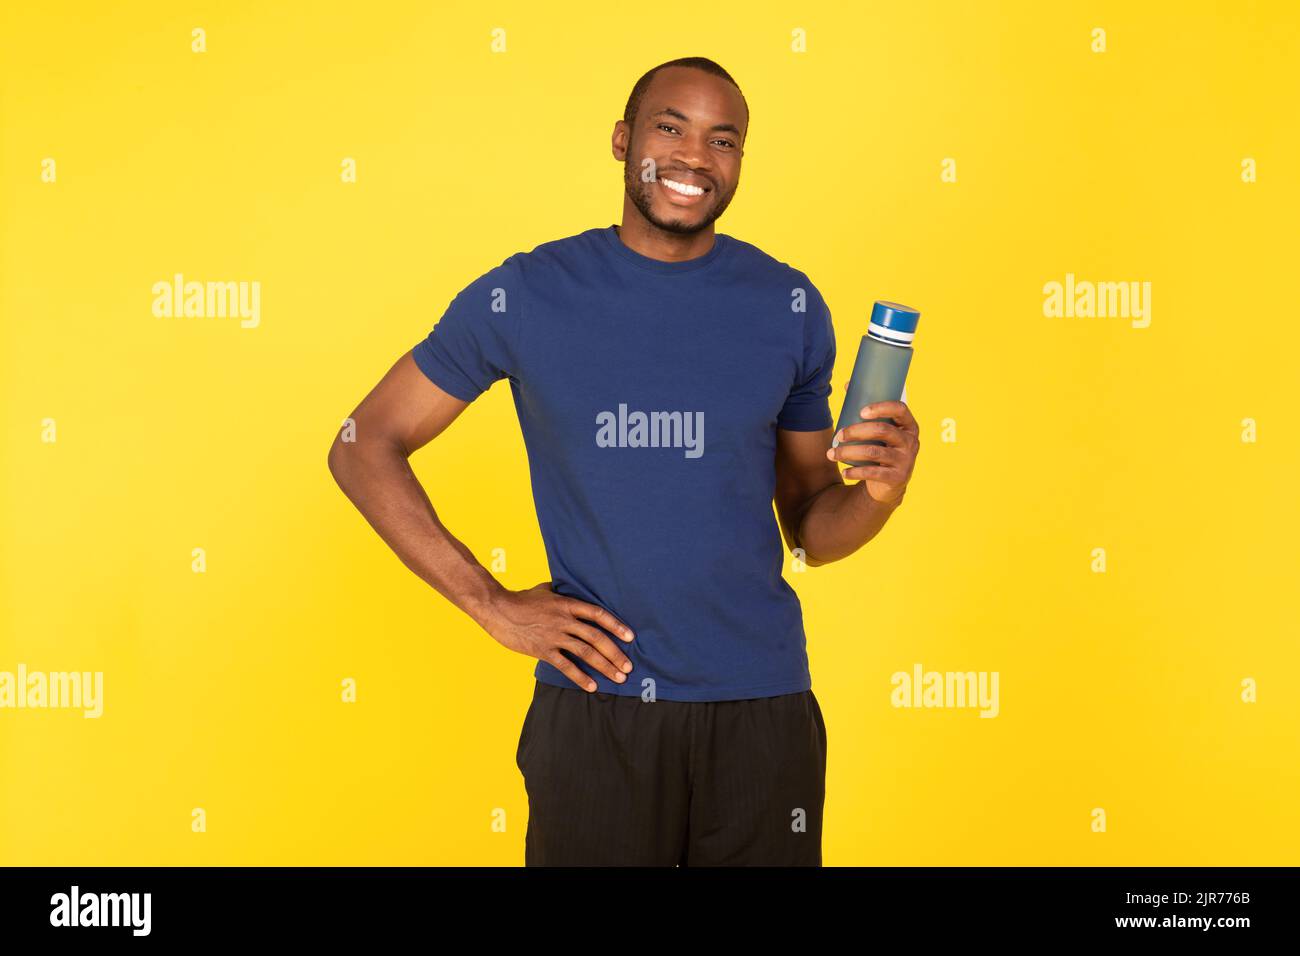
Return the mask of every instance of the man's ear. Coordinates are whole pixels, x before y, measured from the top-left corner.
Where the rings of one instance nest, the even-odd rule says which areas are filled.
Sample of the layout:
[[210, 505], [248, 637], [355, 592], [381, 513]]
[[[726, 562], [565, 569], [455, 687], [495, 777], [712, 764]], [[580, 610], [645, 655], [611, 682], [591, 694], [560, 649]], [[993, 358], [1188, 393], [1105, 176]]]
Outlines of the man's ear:
[[625, 161], [629, 142], [629, 127], [625, 121], [620, 120], [615, 123], [611, 141], [611, 147], [614, 157], [620, 161]]

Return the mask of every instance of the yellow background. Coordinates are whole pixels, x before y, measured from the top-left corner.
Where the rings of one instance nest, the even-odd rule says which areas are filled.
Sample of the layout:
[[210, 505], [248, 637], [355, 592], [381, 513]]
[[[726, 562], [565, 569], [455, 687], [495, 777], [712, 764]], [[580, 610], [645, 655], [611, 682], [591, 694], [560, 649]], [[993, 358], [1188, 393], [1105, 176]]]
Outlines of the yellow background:
[[[336, 427], [397, 357], [426, 334], [456, 291], [512, 253], [620, 219], [624, 187], [608, 138], [638, 75], [674, 56], [709, 55], [735, 76], [753, 111], [740, 189], [718, 228], [808, 272], [833, 309], [839, 345], [833, 406], [836, 413], [872, 299], [896, 299], [923, 310], [907, 399], [922, 427], [922, 449], [906, 503], [874, 541], [840, 563], [787, 575], [804, 604], [814, 686], [829, 727], [826, 864], [1294, 864], [1300, 861], [1300, 692], [1296, 643], [1296, 252], [1300, 14], [1293, 3], [772, 3], [705, 5], [674, 13], [628, 4], [5, 3], [0, 24], [0, 283], [3, 440], [0, 669], [103, 670], [106, 713], [0, 710], [0, 864], [521, 864], [528, 803], [513, 757], [536, 662], [509, 653], [403, 567], [332, 482], [325, 456]], [[548, 578], [509, 389], [500, 382], [412, 461], [442, 518], [485, 564], [505, 547], [509, 588]], [[153, 317], [151, 285], [178, 272], [193, 280], [260, 280], [262, 323]], [[892, 708], [890, 674], [924, 668], [999, 672], [1001, 714]], [[1152, 321], [1044, 318], [1042, 286], [1070, 272], [1081, 280], [1152, 282]], [[344, 677], [359, 681], [358, 703], [339, 702]], [[358, 183], [340, 182], [343, 158], [357, 159]], [[942, 158], [956, 159], [958, 182], [940, 182]], [[191, 572], [192, 548], [207, 549], [207, 573]], [[1258, 703], [1241, 702], [1242, 679], [1258, 681]], [[1242, 158], [1258, 161], [1258, 182], [1241, 181]], [[207, 53], [191, 52], [192, 28], [206, 29]], [[192, 808], [207, 810], [207, 832], [191, 832]], [[44, 158], [57, 160], [57, 183], [40, 182]], [[57, 443], [40, 441], [44, 418], [57, 420]], [[1258, 442], [1241, 441], [1242, 419], [1258, 422]], [[1091, 51], [1093, 27], [1106, 29], [1107, 52]], [[506, 29], [506, 53], [490, 51], [494, 27]], [[1095, 547], [1106, 548], [1107, 573], [1090, 570]], [[790, 51], [795, 28], [807, 30], [807, 53]]]

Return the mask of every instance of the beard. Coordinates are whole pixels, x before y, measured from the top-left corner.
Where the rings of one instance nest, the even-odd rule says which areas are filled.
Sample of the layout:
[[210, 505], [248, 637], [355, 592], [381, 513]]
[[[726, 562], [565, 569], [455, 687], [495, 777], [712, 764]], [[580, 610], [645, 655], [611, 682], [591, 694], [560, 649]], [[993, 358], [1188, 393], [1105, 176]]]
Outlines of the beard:
[[656, 180], [643, 181], [640, 174], [641, 163], [632, 161], [630, 147], [624, 169], [625, 191], [643, 217], [653, 225], [664, 231], [680, 235], [693, 235], [707, 228], [721, 216], [734, 196], [738, 182], [734, 183], [730, 193], [723, 196], [715, 190], [709, 195], [718, 197], [701, 213], [696, 210], [672, 211], [678, 214], [665, 218], [655, 211], [655, 198], [659, 188]]

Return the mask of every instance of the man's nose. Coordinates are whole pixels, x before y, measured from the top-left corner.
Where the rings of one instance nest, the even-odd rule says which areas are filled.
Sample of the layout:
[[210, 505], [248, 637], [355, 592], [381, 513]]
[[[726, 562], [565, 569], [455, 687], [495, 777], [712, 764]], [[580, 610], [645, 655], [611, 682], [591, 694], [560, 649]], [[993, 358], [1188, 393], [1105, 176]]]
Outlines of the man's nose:
[[709, 163], [707, 145], [704, 133], [694, 137], [690, 136], [684, 137], [680, 140], [671, 153], [671, 160], [703, 175], [712, 174], [712, 169]]

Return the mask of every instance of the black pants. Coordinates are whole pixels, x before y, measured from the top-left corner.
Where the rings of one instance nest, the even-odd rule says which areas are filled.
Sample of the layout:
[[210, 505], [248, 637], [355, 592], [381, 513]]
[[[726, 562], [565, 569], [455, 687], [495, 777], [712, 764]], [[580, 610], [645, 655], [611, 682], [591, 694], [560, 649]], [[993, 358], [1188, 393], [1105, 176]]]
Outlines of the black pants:
[[820, 707], [812, 691], [763, 698], [712, 702], [654, 701], [538, 682], [519, 739], [516, 760], [525, 781], [530, 813], [526, 835], [525, 866], [820, 866], [826, 759], [826, 730]]

